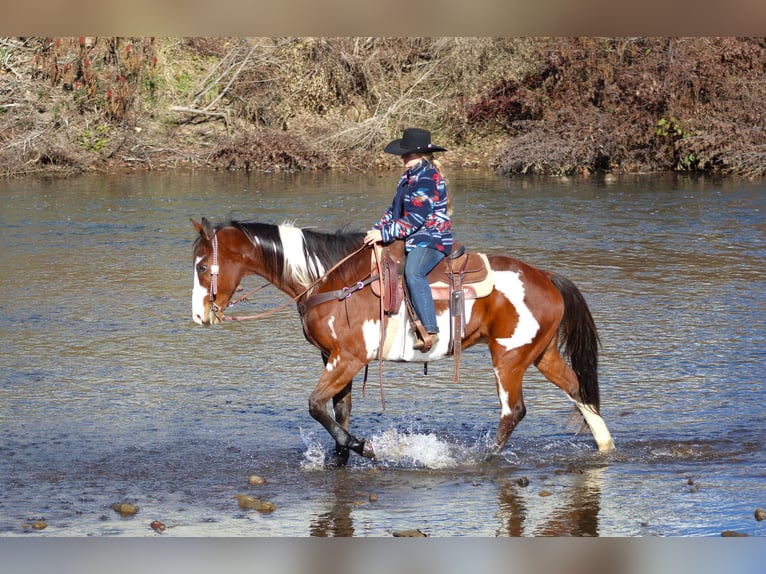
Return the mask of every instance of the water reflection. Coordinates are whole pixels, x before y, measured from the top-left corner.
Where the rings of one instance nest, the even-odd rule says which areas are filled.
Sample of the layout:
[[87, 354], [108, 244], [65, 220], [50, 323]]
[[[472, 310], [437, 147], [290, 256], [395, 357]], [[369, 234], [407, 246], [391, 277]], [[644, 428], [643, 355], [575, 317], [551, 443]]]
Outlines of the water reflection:
[[[537, 489], [525, 483], [525, 479], [506, 482], [499, 488], [498, 501], [503, 528], [498, 531], [498, 535], [518, 536], [599, 536], [598, 522], [600, 510], [601, 482], [604, 468], [588, 468], [566, 471], [572, 478], [571, 484], [554, 492]], [[544, 504], [551, 498], [553, 504]]]
[[325, 506], [329, 503], [329, 508], [318, 513], [310, 520], [309, 533], [311, 537], [350, 537], [354, 535], [355, 531], [352, 513], [354, 507], [353, 503], [349, 498], [349, 484], [346, 469], [339, 469], [331, 479], [332, 485], [329, 495], [326, 499]]

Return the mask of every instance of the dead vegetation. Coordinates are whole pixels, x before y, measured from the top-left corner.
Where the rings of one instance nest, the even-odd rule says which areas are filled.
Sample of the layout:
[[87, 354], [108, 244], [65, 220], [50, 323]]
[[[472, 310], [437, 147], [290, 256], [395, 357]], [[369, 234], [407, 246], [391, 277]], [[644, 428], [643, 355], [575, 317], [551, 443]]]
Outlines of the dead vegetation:
[[643, 38], [593, 39], [559, 39], [548, 46], [542, 67], [519, 82], [504, 86], [502, 92], [479, 103], [478, 121], [496, 121], [509, 133], [510, 139], [493, 164], [503, 173], [573, 174], [601, 170], [630, 172], [679, 171], [705, 171], [751, 176], [766, 175], [766, 43], [764, 39], [708, 38]]
[[491, 165], [500, 173], [568, 174], [601, 171], [643, 172], [673, 170], [697, 170], [753, 176], [766, 174], [766, 134], [764, 127], [766, 44], [763, 39], [713, 38], [561, 38], [557, 39], [465, 38], [1, 38], [0, 43], [0, 161], [5, 175], [73, 173], [94, 169], [196, 167], [272, 171], [324, 169], [368, 169], [396, 165], [380, 151], [381, 146], [410, 124], [431, 128], [435, 140], [452, 151], [446, 158], [451, 166]]

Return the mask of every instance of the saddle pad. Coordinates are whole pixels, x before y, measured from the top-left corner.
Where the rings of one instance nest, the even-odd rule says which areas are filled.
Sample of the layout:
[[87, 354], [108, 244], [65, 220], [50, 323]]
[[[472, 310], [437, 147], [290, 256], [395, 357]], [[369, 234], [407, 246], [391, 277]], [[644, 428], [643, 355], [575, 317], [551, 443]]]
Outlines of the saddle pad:
[[[485, 253], [468, 253], [469, 260], [467, 264], [463, 281], [463, 288], [465, 299], [475, 299], [485, 297], [490, 294], [494, 286], [491, 267]], [[437, 281], [432, 278], [433, 273], [428, 275], [434, 300], [450, 300], [451, 286], [449, 278], [441, 267]], [[460, 269], [460, 261], [453, 263], [453, 271], [457, 273]]]
[[[475, 299], [488, 296], [493, 288], [493, 279], [488, 259], [484, 253], [469, 252], [449, 262], [445, 258], [429, 273], [428, 277], [434, 300], [451, 300], [450, 265], [453, 273], [463, 273], [463, 291], [466, 299]], [[385, 311], [396, 311], [402, 302], [403, 294], [401, 285], [403, 262], [403, 254], [399, 257], [392, 256], [387, 250], [378, 251], [387, 291], [385, 299]], [[381, 296], [380, 280], [371, 282], [371, 287], [376, 296]], [[378, 274], [378, 260], [373, 253], [371, 260], [371, 273]]]

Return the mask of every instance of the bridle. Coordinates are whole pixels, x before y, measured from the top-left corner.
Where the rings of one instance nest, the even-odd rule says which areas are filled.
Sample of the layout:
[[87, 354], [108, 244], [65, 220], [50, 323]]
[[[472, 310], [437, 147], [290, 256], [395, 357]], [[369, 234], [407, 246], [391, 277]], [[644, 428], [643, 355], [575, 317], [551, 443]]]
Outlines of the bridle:
[[218, 288], [218, 278], [220, 269], [218, 262], [218, 237], [216, 231], [211, 239], [212, 253], [212, 263], [210, 267], [211, 279], [209, 294], [209, 299], [214, 310], [217, 315], [221, 308], [215, 304]]
[[[218, 242], [217, 231], [210, 240], [212, 251], [212, 262], [210, 266], [211, 279], [209, 298], [212, 309], [219, 321], [237, 321], [262, 318], [275, 313], [298, 301], [318, 284], [326, 280], [327, 276], [352, 257], [368, 247], [364, 244], [338, 262], [299, 294], [278, 307], [256, 315], [233, 317], [225, 316], [222, 308], [215, 303], [218, 287], [218, 277], [220, 270], [218, 259]], [[355, 285], [326, 293], [318, 294], [308, 298], [301, 311], [301, 316], [306, 312], [307, 307], [333, 300], [343, 301], [347, 299], [355, 292], [360, 290], [382, 277], [382, 273], [378, 250], [374, 249], [375, 256], [378, 268], [378, 274], [368, 276], [365, 280], [357, 282]], [[385, 400], [383, 392], [382, 354], [383, 342], [385, 335], [384, 311], [381, 297], [381, 323], [380, 342], [378, 356], [381, 400], [385, 410]], [[229, 303], [232, 306], [245, 299], [250, 295], [268, 285], [267, 283]], [[365, 365], [363, 392], [367, 382], [367, 365]]]
[[[218, 278], [220, 271], [218, 260], [218, 237], [216, 231], [210, 239], [212, 251], [212, 262], [210, 266], [211, 281], [208, 295], [212, 310], [220, 321], [237, 321], [261, 318], [272, 314], [285, 308], [301, 299], [318, 284], [326, 280], [328, 275], [349, 259], [367, 247], [363, 245], [358, 249], [349, 254], [325, 272], [323, 276], [316, 280], [300, 293], [282, 305], [269, 311], [249, 316], [236, 316], [230, 317], [224, 315], [224, 310], [215, 302], [218, 290]], [[340, 290], [329, 293], [330, 297], [315, 303], [320, 303], [332, 299], [343, 300], [347, 298], [354, 292], [363, 288], [379, 277], [371, 276], [351, 287], [345, 287]], [[243, 295], [228, 304], [230, 308], [269, 284], [265, 284]], [[320, 297], [318, 294], [313, 297]]]

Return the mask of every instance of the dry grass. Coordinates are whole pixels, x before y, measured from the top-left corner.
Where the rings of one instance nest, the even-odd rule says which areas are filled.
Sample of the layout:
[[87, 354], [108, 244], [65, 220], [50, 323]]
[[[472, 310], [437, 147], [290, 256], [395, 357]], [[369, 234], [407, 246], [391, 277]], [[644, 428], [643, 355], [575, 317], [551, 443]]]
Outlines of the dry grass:
[[492, 165], [501, 173], [561, 174], [606, 171], [704, 170], [753, 176], [766, 174], [764, 122], [766, 48], [763, 39], [569, 38], [552, 39], [462, 38], [5, 38], [0, 39], [0, 158], [5, 174], [64, 173], [129, 166], [145, 169], [191, 165], [224, 169], [287, 170], [391, 167], [396, 162], [380, 153], [381, 146], [410, 124], [430, 128], [436, 141], [452, 151], [446, 158], [450, 165]]

